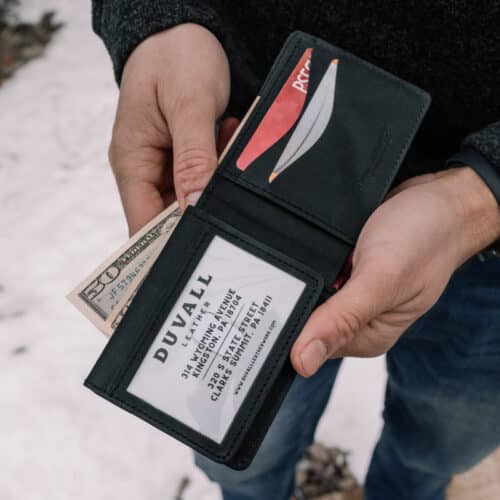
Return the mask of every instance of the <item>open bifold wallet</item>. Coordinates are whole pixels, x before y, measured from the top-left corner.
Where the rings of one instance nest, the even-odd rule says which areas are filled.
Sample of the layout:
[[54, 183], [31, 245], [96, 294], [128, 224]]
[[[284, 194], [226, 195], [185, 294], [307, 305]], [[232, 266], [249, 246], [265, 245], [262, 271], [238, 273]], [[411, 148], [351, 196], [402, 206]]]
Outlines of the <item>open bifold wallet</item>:
[[288, 359], [291, 347], [314, 308], [336, 291], [335, 283], [364, 223], [386, 194], [422, 120], [431, 99], [425, 92], [342, 50], [299, 31], [290, 36], [272, 68], [256, 101], [229, 145], [217, 169], [196, 206], [188, 208], [84, 384], [93, 391], [214, 460], [240, 470], [250, 465], [296, 374]]

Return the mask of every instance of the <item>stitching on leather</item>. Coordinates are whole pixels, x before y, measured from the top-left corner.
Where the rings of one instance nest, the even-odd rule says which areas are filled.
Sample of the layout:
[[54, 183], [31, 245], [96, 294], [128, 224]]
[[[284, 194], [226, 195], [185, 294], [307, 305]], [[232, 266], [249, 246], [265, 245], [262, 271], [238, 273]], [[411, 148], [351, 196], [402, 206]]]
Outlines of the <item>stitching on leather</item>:
[[414, 121], [410, 132], [407, 136], [406, 140], [401, 149], [397, 159], [392, 170], [385, 183], [384, 182], [384, 187], [381, 193], [377, 199], [377, 205], [379, 205], [383, 200], [388, 189], [393, 181], [394, 176], [401, 163], [403, 160], [403, 158], [411, 144], [413, 137], [416, 132], [418, 128], [419, 123], [422, 119], [426, 109], [427, 105], [427, 101], [424, 101], [420, 107]]
[[[230, 456], [234, 450], [234, 444], [246, 428], [250, 417], [253, 416], [253, 411], [263, 392], [268, 388], [270, 379], [268, 378], [254, 398], [244, 417], [243, 422], [228, 447], [228, 452], [223, 454], [216, 453], [213, 449], [197, 444], [185, 434], [167, 424], [161, 419], [156, 418], [148, 411], [119, 397], [116, 393], [116, 385], [112, 392], [103, 391], [91, 382], [88, 384], [98, 392], [103, 392], [112, 398], [120, 402], [124, 407], [134, 411], [139, 415], [143, 415], [163, 429], [168, 430], [171, 434], [179, 436], [194, 447], [205, 451], [222, 460]], [[313, 299], [319, 288], [319, 282], [317, 278], [306, 270], [299, 268], [275, 255], [266, 249], [256, 246], [253, 242], [233, 234], [195, 213], [191, 212], [190, 215], [207, 224], [221, 233], [228, 235], [232, 239], [243, 243], [270, 257], [271, 261], [279, 262], [288, 269], [292, 269], [313, 281], [313, 286], [303, 302], [300, 312], [296, 313], [294, 322], [290, 326], [290, 331], [294, 332], [298, 323], [302, 320], [306, 310], [310, 308]], [[270, 364], [265, 373], [271, 375], [294, 339], [294, 336], [289, 334], [282, 348], [273, 358], [266, 361]], [[121, 379], [135, 361], [139, 353], [139, 348], [144, 340], [139, 338], [125, 366], [121, 369], [119, 378]], [[161, 301], [154, 314], [156, 316], [165, 303], [173, 294], [178, 292], [180, 277], [171, 292]], [[209, 235], [205, 233], [193, 254], [197, 252], [200, 246]], [[157, 316], [151, 325], [154, 332], [160, 320]], [[187, 259], [188, 263], [183, 267], [182, 278], [186, 272], [191, 259]]]

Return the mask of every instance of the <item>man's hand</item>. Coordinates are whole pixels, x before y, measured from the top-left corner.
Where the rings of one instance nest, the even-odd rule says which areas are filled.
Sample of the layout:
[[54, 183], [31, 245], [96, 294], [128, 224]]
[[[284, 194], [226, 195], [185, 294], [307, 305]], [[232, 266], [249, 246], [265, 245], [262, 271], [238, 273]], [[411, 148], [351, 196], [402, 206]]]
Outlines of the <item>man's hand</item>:
[[343, 288], [313, 313], [292, 349], [291, 360], [297, 372], [304, 376], [312, 376], [327, 358], [350, 356], [368, 357], [383, 354], [394, 344], [405, 330], [437, 301], [454, 271], [467, 259], [494, 241], [500, 234], [500, 210], [494, 197], [482, 180], [470, 169], [465, 167], [411, 179], [392, 192], [389, 197], [370, 217], [360, 235], [353, 256], [352, 274]]
[[[182, 210], [189, 203], [195, 203], [216, 167], [217, 157], [215, 134], [215, 121], [224, 111], [228, 101], [230, 89], [229, 68], [227, 58], [221, 45], [209, 31], [198, 25], [184, 24], [150, 37], [140, 44], [129, 57], [123, 72], [120, 95], [109, 153], [111, 163], [117, 182], [131, 235], [177, 198]], [[219, 141], [225, 143], [238, 123], [230, 118], [221, 127]]]

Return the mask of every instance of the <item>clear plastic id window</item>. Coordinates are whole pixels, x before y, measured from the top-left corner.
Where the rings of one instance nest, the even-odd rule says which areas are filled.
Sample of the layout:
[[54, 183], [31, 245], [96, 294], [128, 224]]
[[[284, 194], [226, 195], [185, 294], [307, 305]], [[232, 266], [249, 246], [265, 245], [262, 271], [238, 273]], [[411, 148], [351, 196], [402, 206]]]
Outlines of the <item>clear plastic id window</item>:
[[219, 444], [222, 442], [255, 379], [306, 286], [304, 282], [219, 236], [214, 236], [153, 342], [126, 390], [159, 410]]

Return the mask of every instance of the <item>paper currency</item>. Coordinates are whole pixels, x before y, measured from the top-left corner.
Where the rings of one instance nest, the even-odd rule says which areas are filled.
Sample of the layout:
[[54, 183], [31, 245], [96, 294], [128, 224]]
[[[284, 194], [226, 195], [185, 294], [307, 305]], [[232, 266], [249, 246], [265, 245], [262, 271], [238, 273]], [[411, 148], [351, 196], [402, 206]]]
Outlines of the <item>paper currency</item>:
[[69, 294], [68, 298], [78, 310], [105, 334], [110, 336], [123, 316], [138, 289], [166, 243], [180, 219], [181, 213], [177, 203], [173, 203], [143, 228], [103, 263], [89, 276], [84, 280]]
[[[165, 245], [180, 219], [182, 214], [176, 201], [168, 207], [105, 261], [89, 276], [78, 285], [67, 297], [75, 307], [107, 336], [111, 336], [124, 315], [143, 281]], [[223, 159], [254, 109], [261, 97], [257, 96], [233, 135], [225, 147], [219, 159], [219, 164]]]

